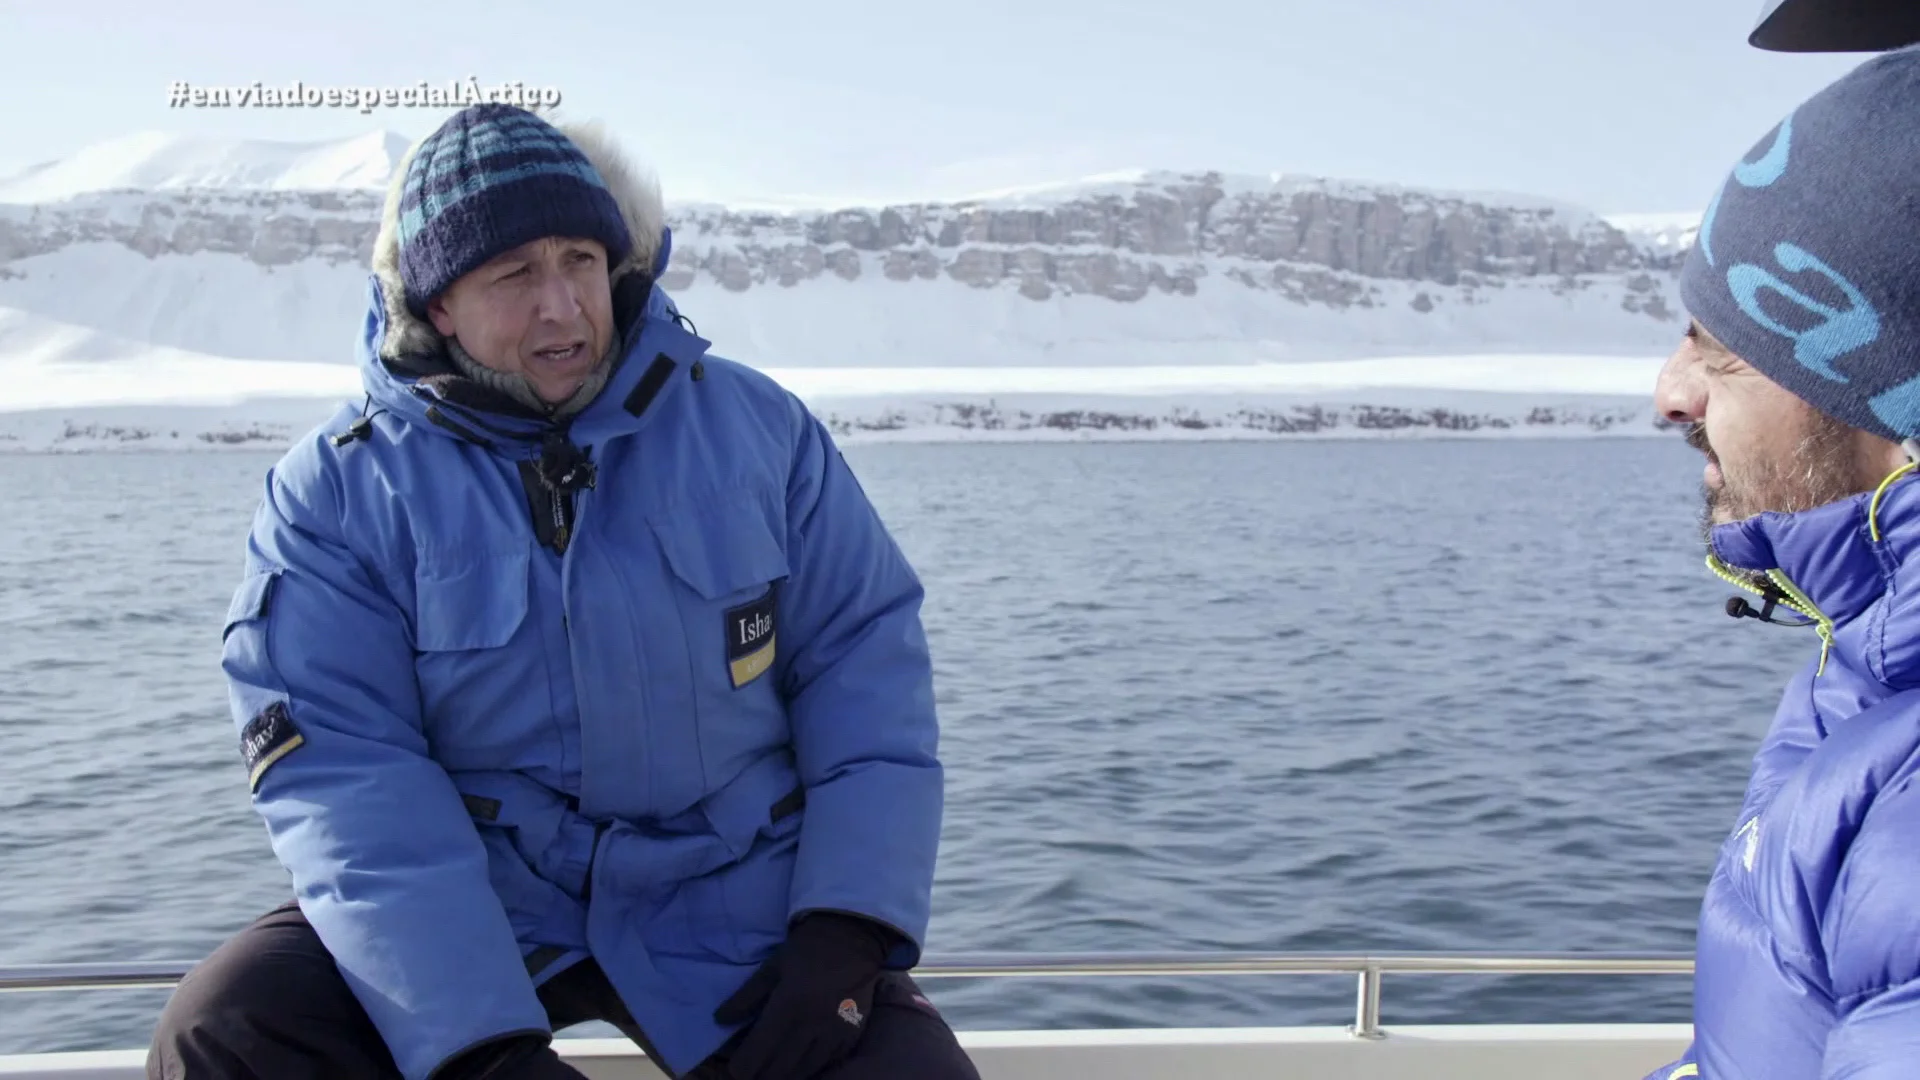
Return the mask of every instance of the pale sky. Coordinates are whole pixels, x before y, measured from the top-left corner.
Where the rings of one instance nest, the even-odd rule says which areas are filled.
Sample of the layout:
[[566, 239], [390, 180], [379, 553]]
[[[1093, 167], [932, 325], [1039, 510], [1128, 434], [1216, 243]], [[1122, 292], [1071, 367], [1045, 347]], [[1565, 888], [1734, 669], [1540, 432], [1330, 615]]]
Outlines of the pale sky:
[[1302, 173], [1442, 188], [1525, 193], [1570, 201], [1604, 213], [1699, 210], [1735, 159], [1800, 100], [1866, 57], [1765, 54], [1744, 44], [1760, 0], [963, 0], [682, 0], [678, 2], [341, 0], [320, 4], [0, 0], [0, 177], [116, 136], [151, 130], [306, 141], [386, 129], [420, 136], [447, 115], [436, 109], [170, 109], [169, 83], [402, 86], [467, 79], [557, 87], [567, 117], [599, 117], [659, 174], [669, 200], [825, 199], [844, 202], [945, 197], [1134, 168]]

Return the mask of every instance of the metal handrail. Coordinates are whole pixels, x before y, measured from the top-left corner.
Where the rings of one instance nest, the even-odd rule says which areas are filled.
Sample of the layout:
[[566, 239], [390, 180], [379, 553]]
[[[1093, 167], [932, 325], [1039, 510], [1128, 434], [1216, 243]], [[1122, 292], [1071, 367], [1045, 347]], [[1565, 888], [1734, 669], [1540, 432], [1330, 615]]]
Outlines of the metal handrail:
[[[926, 958], [914, 971], [915, 978], [1184, 976], [1308, 974], [1357, 976], [1355, 1019], [1349, 1030], [1357, 1038], [1381, 1039], [1381, 985], [1385, 974], [1628, 975], [1691, 974], [1695, 967], [1691, 955], [1676, 953], [1543, 952], [1539, 953], [1449, 953], [1175, 952], [1171, 953], [978, 953]], [[192, 961], [53, 964], [0, 968], [0, 992], [171, 987], [193, 967]]]
[[19, 992], [92, 989], [132, 989], [170, 986], [178, 982], [194, 965], [189, 961], [161, 961], [157, 962], [81, 963], [29, 965], [0, 968], [0, 992]]
[[1673, 974], [1693, 971], [1693, 957], [1679, 953], [1547, 952], [1532, 953], [1453, 953], [1431, 952], [1386, 953], [1248, 952], [1221, 951], [1156, 953], [979, 953], [930, 958], [912, 971], [916, 978], [1183, 975], [1354, 974], [1367, 970], [1403, 973], [1494, 974]]

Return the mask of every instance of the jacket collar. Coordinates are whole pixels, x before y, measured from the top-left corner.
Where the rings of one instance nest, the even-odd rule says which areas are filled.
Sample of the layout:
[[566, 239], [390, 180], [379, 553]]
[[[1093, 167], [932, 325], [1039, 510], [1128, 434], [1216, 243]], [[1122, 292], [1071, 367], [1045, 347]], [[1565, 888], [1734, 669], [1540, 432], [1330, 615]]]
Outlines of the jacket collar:
[[[1920, 483], [1911, 464], [1888, 476], [1878, 489], [1796, 513], [1764, 513], [1710, 530], [1708, 566], [1722, 577], [1799, 614], [1817, 626], [1826, 648], [1831, 649], [1836, 631], [1852, 623], [1882, 599], [1914, 609], [1910, 612], [1890, 612], [1920, 622], [1920, 604], [1896, 597], [1895, 580], [1920, 545]], [[1767, 585], [1757, 587], [1751, 577], [1763, 574]], [[1920, 574], [1920, 560], [1916, 560], [1914, 574]]]
[[[1835, 622], [1847, 622], [1886, 591], [1881, 545], [1874, 542], [1869, 532], [1870, 495], [1858, 495], [1792, 514], [1770, 512], [1713, 528], [1710, 543], [1711, 554], [1728, 569], [1770, 573], [1774, 580], [1792, 586]], [[1910, 532], [1920, 525], [1920, 514], [1915, 513], [1914, 485], [1906, 484], [1894, 487], [1879, 507], [1882, 528], [1896, 527], [1898, 538], [1911, 542]], [[1881, 539], [1891, 542], [1896, 536], [1888, 534]]]

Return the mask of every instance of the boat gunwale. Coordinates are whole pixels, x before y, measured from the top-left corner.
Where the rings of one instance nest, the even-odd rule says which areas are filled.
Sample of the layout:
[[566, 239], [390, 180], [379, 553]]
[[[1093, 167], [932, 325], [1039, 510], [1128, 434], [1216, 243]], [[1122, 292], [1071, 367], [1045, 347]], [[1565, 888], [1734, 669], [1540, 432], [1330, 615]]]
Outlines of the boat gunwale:
[[[1695, 966], [1691, 954], [1664, 952], [1392, 952], [1384, 953], [1205, 951], [1201, 952], [974, 953], [930, 957], [913, 969], [914, 978], [1062, 978], [1147, 976], [1447, 974], [1612, 975], [1691, 974]], [[195, 966], [195, 961], [165, 960], [0, 966], [0, 992], [157, 988], [176, 984]]]
[[[913, 970], [915, 978], [1045, 978], [1256, 975], [1348, 975], [1356, 977], [1353, 1020], [1346, 1030], [1356, 1039], [1383, 1039], [1382, 1007], [1383, 981], [1386, 974], [1572, 975], [1631, 975], [1690, 974], [1695, 966], [1690, 955], [1674, 953], [1570, 952], [1507, 953], [1479, 952], [1332, 953], [1219, 951], [1155, 953], [977, 953], [928, 958]], [[130, 989], [164, 987], [178, 982], [194, 965], [178, 961], [57, 964], [0, 968], [0, 993], [92, 989]]]

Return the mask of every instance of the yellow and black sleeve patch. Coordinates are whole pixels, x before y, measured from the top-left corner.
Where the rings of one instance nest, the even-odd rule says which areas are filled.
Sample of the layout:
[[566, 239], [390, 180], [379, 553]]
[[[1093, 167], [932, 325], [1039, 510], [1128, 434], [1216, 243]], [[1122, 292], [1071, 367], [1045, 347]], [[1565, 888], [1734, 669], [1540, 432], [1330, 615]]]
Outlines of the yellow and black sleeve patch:
[[725, 612], [726, 656], [732, 686], [737, 689], [764, 674], [773, 664], [776, 648], [774, 632], [777, 587], [771, 587], [763, 597]]
[[304, 743], [304, 739], [295, 726], [285, 703], [276, 700], [252, 718], [242, 730], [241, 749], [244, 764], [248, 774], [249, 789], [257, 791], [260, 781], [269, 768]]

